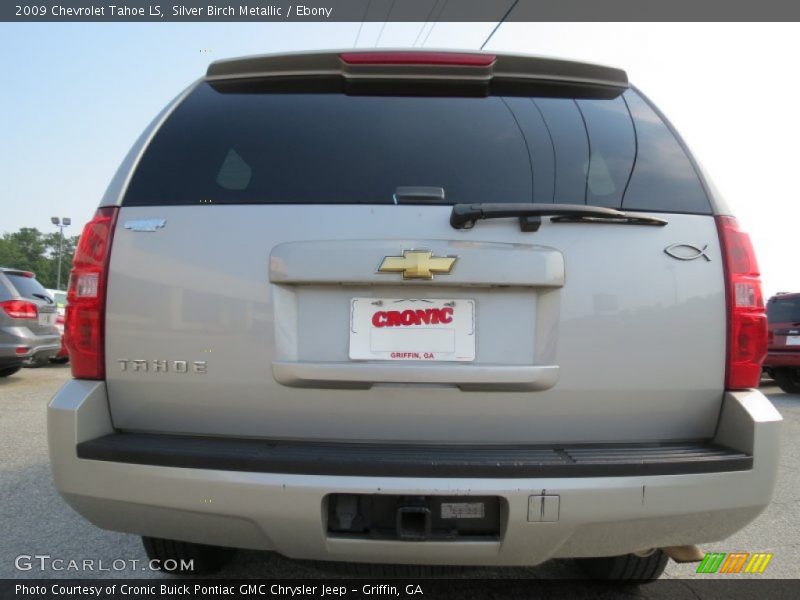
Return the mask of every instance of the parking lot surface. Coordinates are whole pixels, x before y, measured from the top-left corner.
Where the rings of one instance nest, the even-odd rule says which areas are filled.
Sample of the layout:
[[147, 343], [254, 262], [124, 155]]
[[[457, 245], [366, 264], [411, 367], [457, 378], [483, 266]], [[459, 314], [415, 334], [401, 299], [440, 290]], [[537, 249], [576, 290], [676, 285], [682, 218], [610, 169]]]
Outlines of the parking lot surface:
[[[147, 561], [139, 537], [101, 530], [82, 519], [64, 503], [53, 488], [50, 474], [46, 438], [46, 407], [51, 397], [70, 376], [69, 366], [52, 366], [38, 369], [24, 369], [11, 377], [0, 380], [0, 437], [3, 446], [0, 467], [0, 521], [3, 525], [0, 537], [0, 578], [85, 577], [123, 577], [152, 578], [169, 577], [159, 572], [127, 569], [89, 572], [29, 569], [21, 571], [14, 566], [19, 555], [48, 555], [54, 558], [101, 561], [108, 566], [117, 559]], [[800, 421], [800, 395], [786, 395], [766, 381], [763, 389], [784, 417], [780, 472], [773, 502], [762, 515], [742, 531], [726, 540], [702, 545], [704, 551], [727, 552], [771, 552], [775, 555], [761, 578], [800, 578]], [[227, 578], [330, 578], [336, 575], [322, 565], [290, 560], [273, 553], [240, 550], [234, 562], [218, 575]], [[558, 560], [530, 568], [470, 569], [456, 571], [448, 576], [478, 578], [578, 578], [580, 573], [570, 560]], [[680, 565], [670, 562], [664, 578], [707, 579], [714, 576], [695, 574], [696, 564]], [[692, 583], [686, 582], [687, 591], [691, 593]]]

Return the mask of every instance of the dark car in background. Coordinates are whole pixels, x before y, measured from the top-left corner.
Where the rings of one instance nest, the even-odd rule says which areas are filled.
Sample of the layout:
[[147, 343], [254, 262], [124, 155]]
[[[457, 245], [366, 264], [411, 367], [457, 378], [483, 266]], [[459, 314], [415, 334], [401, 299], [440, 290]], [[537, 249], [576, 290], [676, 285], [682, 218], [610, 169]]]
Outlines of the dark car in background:
[[61, 344], [61, 336], [56, 325], [57, 311], [55, 302], [30, 271], [0, 267], [0, 377], [7, 377], [26, 365], [38, 365], [45, 364], [58, 354]]
[[781, 389], [787, 393], [800, 393], [800, 293], [783, 293], [770, 298], [767, 305], [768, 325], [769, 329], [768, 338], [768, 355], [764, 363], [764, 369], [774, 379]]

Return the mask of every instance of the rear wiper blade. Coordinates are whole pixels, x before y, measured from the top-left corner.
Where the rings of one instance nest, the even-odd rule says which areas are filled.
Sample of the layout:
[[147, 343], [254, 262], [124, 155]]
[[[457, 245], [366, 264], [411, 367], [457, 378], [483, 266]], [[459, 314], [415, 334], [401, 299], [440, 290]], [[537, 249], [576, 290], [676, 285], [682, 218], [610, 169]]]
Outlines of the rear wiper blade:
[[668, 224], [668, 221], [658, 218], [624, 213], [620, 216], [590, 216], [586, 215], [580, 216], [574, 216], [566, 215], [553, 217], [549, 220], [554, 223], [611, 223], [636, 225], [659, 226], [664, 226]]
[[515, 217], [519, 217], [521, 231], [538, 231], [542, 216], [553, 216], [553, 221], [572, 222], [623, 223], [663, 226], [668, 223], [661, 219], [631, 214], [611, 208], [589, 205], [518, 203], [480, 203], [478, 204], [457, 204], [453, 206], [450, 219], [451, 226], [456, 229], [468, 229], [473, 227], [477, 220]]
[[[520, 225], [523, 231], [534, 231], [538, 229], [539, 217], [544, 216], [566, 215], [573, 216], [621, 216], [625, 214], [614, 209], [602, 207], [585, 205], [558, 204], [511, 203], [480, 203], [476, 204], [457, 204], [453, 206], [450, 219], [451, 226], [456, 229], [472, 228], [477, 220], [516, 217], [520, 218]], [[530, 218], [536, 218], [536, 229], [526, 229], [525, 225], [532, 225]]]
[[51, 298], [49, 296], [33, 292], [31, 295], [46, 301], [49, 304], [53, 304], [54, 300]]

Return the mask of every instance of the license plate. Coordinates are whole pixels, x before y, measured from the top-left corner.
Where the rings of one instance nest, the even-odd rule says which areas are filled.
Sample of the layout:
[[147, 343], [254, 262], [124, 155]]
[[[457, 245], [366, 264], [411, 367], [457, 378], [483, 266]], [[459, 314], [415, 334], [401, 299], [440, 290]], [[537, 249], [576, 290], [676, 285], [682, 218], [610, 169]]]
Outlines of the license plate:
[[55, 314], [45, 313], [39, 313], [38, 319], [39, 325], [43, 326], [47, 326], [55, 324]]
[[446, 519], [467, 519], [474, 518], [481, 519], [485, 517], [484, 502], [464, 502], [462, 503], [441, 503], [441, 518]]
[[786, 341], [786, 345], [800, 346], [800, 336], [787, 336]]
[[349, 358], [356, 360], [422, 361], [473, 361], [475, 357], [475, 301], [462, 299], [395, 299], [362, 297], [351, 300]]

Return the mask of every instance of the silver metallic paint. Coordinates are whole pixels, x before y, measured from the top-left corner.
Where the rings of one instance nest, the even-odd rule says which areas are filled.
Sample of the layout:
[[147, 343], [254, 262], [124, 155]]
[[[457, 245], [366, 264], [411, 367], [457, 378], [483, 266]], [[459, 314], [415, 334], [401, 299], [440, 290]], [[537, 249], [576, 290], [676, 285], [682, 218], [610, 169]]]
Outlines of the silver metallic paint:
[[[593, 224], [544, 224], [537, 233], [520, 232], [515, 219], [482, 222], [471, 231], [454, 231], [448, 224], [449, 206], [370, 206], [212, 205], [173, 207], [122, 207], [119, 220], [165, 217], [171, 226], [147, 236], [116, 228], [108, 289], [106, 357], [112, 417], [118, 428], [153, 431], [307, 439], [498, 442], [552, 442], [650, 441], [712, 437], [716, 426], [722, 393], [725, 349], [725, 302], [721, 261], [674, 261], [662, 249], [679, 238], [708, 242], [710, 257], [720, 258], [716, 229], [711, 216], [669, 215], [670, 224], [662, 228]], [[445, 296], [476, 299], [478, 330], [476, 368], [559, 367], [557, 384], [539, 391], [463, 391], [451, 382], [472, 365], [452, 365], [450, 376], [425, 379], [387, 375], [393, 363], [354, 378], [373, 382], [370, 389], [319, 389], [283, 386], [274, 376], [291, 384], [299, 371], [306, 373], [348, 361], [348, 308], [351, 297]], [[451, 275], [431, 281], [402, 282], [373, 272], [389, 247], [401, 252], [412, 240], [441, 254], [458, 254], [461, 259]], [[208, 361], [207, 376], [187, 378], [165, 372], [156, 379], [116, 369], [117, 358], [151, 357], [155, 349], [164, 357]], [[286, 363], [296, 363], [294, 376], [286, 374]]]

